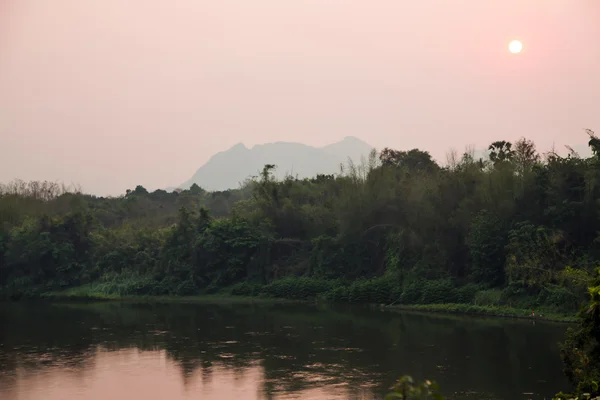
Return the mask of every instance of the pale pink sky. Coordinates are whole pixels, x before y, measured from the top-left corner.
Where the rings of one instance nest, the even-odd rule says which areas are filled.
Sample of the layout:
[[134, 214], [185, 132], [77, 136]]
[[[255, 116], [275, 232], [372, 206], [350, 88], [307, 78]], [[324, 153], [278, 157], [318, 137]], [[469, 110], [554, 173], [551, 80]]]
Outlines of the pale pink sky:
[[[442, 161], [448, 148], [483, 147], [497, 139], [514, 140], [523, 135], [535, 140], [543, 151], [556, 145], [586, 143], [583, 127], [600, 131], [600, 0], [200, 0], [0, 0], [0, 181], [42, 179], [80, 183], [85, 190], [100, 194], [118, 194], [139, 183], [151, 189], [181, 184], [213, 154], [240, 142], [250, 145], [279, 140], [325, 145], [348, 135], [357, 136], [379, 148], [386, 146], [400, 149], [423, 148]], [[506, 48], [513, 37], [524, 41], [524, 53], [514, 56]]]

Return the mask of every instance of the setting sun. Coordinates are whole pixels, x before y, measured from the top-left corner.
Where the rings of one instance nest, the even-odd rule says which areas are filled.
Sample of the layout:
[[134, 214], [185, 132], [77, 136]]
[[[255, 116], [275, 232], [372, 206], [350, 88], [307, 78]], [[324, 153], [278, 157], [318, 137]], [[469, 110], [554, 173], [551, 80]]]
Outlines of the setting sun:
[[509, 47], [509, 51], [514, 54], [520, 53], [521, 52], [523, 48], [523, 44], [518, 40], [514, 40], [510, 42]]

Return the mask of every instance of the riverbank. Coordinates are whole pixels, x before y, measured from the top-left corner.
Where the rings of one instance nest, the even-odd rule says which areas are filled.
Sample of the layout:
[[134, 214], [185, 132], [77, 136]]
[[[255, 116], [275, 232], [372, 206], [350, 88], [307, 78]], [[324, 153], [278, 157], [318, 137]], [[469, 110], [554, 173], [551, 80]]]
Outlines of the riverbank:
[[484, 316], [500, 318], [523, 319], [568, 323], [574, 323], [578, 318], [574, 315], [549, 312], [542, 310], [536, 311], [535, 317], [531, 317], [531, 311], [529, 310], [499, 306], [481, 306], [469, 304], [428, 304], [426, 305], [405, 305], [379, 306], [383, 308], [398, 311], [416, 311], [429, 313], [452, 314], [465, 315]]
[[[324, 297], [313, 297], [305, 299], [293, 299], [282, 297], [276, 297], [260, 295], [234, 295], [227, 291], [210, 294], [202, 294], [191, 296], [160, 296], [124, 295], [108, 294], [90, 291], [88, 287], [76, 287], [63, 291], [46, 293], [40, 296], [41, 299], [52, 301], [110, 301], [156, 303], [220, 304], [256, 304], [329, 302]], [[576, 322], [577, 317], [573, 315], [546, 311], [542, 309], [536, 311], [536, 317], [531, 317], [531, 310], [501, 306], [483, 306], [479, 305], [450, 303], [446, 304], [428, 304], [394, 305], [374, 304], [363, 304], [361, 305], [383, 310], [395, 312], [407, 311], [429, 313], [480, 316], [500, 318], [523, 319], [568, 323]], [[353, 304], [344, 301], [343, 304]]]
[[194, 303], [203, 304], [247, 304], [300, 303], [305, 301], [280, 298], [261, 297], [251, 296], [236, 296], [222, 293], [212, 294], [203, 294], [192, 296], [160, 296], [138, 295], [124, 295], [106, 294], [98, 292], [88, 292], [73, 290], [78, 288], [74, 288], [65, 291], [44, 293], [39, 299], [51, 301], [66, 301], [89, 302], [109, 301], [122, 302], [149, 303], [186, 303], [190, 304]]

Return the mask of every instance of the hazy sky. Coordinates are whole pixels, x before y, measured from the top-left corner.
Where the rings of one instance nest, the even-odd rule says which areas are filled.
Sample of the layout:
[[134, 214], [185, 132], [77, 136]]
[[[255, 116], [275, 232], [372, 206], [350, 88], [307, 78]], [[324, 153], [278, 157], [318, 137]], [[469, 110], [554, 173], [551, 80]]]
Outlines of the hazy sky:
[[[423, 148], [442, 161], [448, 148], [462, 149], [467, 145], [483, 147], [493, 141], [528, 136], [543, 150], [555, 145], [586, 143], [583, 127], [600, 131], [600, 0], [70, 0], [0, 0], [0, 181], [43, 179], [80, 183], [87, 192], [116, 195], [139, 183], [151, 189], [181, 184], [213, 154], [240, 142], [250, 145], [279, 140], [324, 145], [353, 134], [379, 148], [387, 146], [399, 149]], [[518, 55], [509, 54], [507, 45], [514, 37], [523, 41], [524, 52]]]

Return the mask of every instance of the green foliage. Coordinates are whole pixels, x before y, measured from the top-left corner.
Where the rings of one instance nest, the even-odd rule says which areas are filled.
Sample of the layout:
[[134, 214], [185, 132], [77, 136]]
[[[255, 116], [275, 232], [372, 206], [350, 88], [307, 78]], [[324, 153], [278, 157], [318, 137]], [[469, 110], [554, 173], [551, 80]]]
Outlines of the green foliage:
[[532, 142], [522, 138], [513, 144], [501, 140], [490, 144], [490, 160], [475, 160], [472, 154], [448, 157], [448, 166], [439, 166], [427, 151], [384, 149], [378, 156], [374, 151], [362, 165], [347, 164], [337, 175], [319, 175], [312, 179], [274, 178], [275, 165], [266, 165], [259, 176], [234, 191], [208, 192], [196, 185], [170, 193], [163, 190], [150, 192], [140, 185], [118, 198], [93, 197], [49, 182], [14, 182], [0, 187], [0, 295], [16, 298], [85, 285], [107, 295], [155, 294], [182, 295], [219, 292], [227, 286], [233, 294], [307, 299], [316, 297], [355, 303], [401, 304], [479, 304], [485, 306], [542, 307], [559, 312], [575, 312], [585, 297], [586, 277], [600, 262], [600, 215], [596, 210], [600, 195], [600, 164], [596, 158], [584, 160], [573, 154], [563, 158], [551, 153], [542, 162]]
[[474, 302], [476, 296], [480, 290], [480, 286], [472, 283], [470, 283], [460, 287], [456, 288], [456, 294], [455, 298], [457, 303], [466, 304], [470, 304]]
[[151, 276], [145, 276], [132, 273], [125, 273], [121, 274], [115, 273], [110, 273], [103, 276], [96, 282], [90, 285], [89, 290], [92, 293], [99, 293], [105, 295], [115, 295], [119, 296], [138, 295], [151, 295], [168, 294], [169, 291], [161, 290], [160, 283], [156, 282]]
[[265, 279], [264, 270], [266, 259], [261, 259], [260, 249], [269, 249], [271, 242], [270, 234], [259, 227], [254, 226], [244, 219], [236, 217], [229, 219], [223, 219], [214, 221], [198, 236], [194, 245], [196, 253], [196, 261], [195, 272], [205, 282], [212, 282], [222, 286], [231, 284], [248, 277], [257, 277], [261, 280]]
[[589, 305], [579, 312], [579, 323], [577, 327], [568, 329], [566, 339], [561, 348], [561, 356], [563, 360], [565, 373], [575, 388], [575, 393], [571, 395], [558, 394], [556, 399], [577, 398], [585, 399], [600, 396], [600, 390], [599, 386], [600, 380], [600, 267], [596, 272], [592, 285], [588, 288], [589, 298]]
[[380, 160], [383, 166], [386, 167], [405, 168], [410, 171], [415, 172], [427, 172], [431, 173], [440, 169], [436, 162], [432, 159], [431, 155], [427, 152], [416, 149], [414, 149], [407, 151], [399, 151], [388, 148], [384, 148], [380, 155]]
[[466, 238], [466, 243], [469, 249], [471, 260], [471, 271], [473, 279], [477, 282], [488, 284], [492, 286], [497, 286], [503, 283], [504, 279], [504, 273], [505, 255], [504, 250], [507, 240], [507, 234], [499, 218], [483, 210], [473, 219], [470, 231]]
[[582, 310], [580, 320], [580, 326], [576, 329], [570, 328], [567, 333], [567, 338], [562, 348], [561, 354], [565, 365], [565, 372], [567, 376], [576, 387], [576, 393], [590, 393], [593, 395], [600, 395], [598, 384], [600, 381], [600, 286], [594, 286], [589, 289], [590, 297], [590, 304], [587, 309]]
[[480, 306], [495, 306], [501, 304], [502, 290], [494, 289], [490, 289], [486, 290], [483, 290], [476, 292], [473, 301], [474, 304]]
[[434, 382], [427, 380], [418, 384], [409, 376], [404, 376], [392, 387], [393, 391], [384, 398], [387, 400], [399, 399], [404, 400], [442, 400], [444, 399], [439, 390], [439, 386]]
[[359, 280], [353, 283], [348, 289], [348, 301], [354, 303], [388, 304], [392, 302], [401, 295], [399, 284], [385, 276], [368, 280]]
[[451, 281], [447, 280], [436, 280], [434, 281], [427, 281], [423, 283], [422, 294], [420, 301], [423, 304], [435, 304], [454, 303], [458, 303], [458, 293], [455, 289]]
[[263, 288], [262, 293], [270, 297], [303, 300], [314, 298], [331, 290], [334, 288], [337, 282], [302, 277], [298, 278], [289, 277], [271, 282]]
[[490, 152], [490, 159], [494, 164], [498, 164], [504, 162], [513, 160], [514, 152], [512, 149], [512, 143], [505, 141], [495, 141], [490, 145], [488, 149]]
[[525, 287], [535, 290], [539, 290], [556, 283], [563, 269], [569, 261], [569, 254], [563, 233], [551, 230], [543, 226], [537, 226], [527, 221], [517, 223], [514, 229], [509, 232], [509, 243], [507, 247], [507, 257], [506, 270], [511, 282], [521, 282]]
[[231, 295], [238, 296], [256, 296], [260, 295], [262, 291], [263, 285], [255, 283], [247, 282], [240, 282], [232, 286], [231, 286], [229, 290]]

